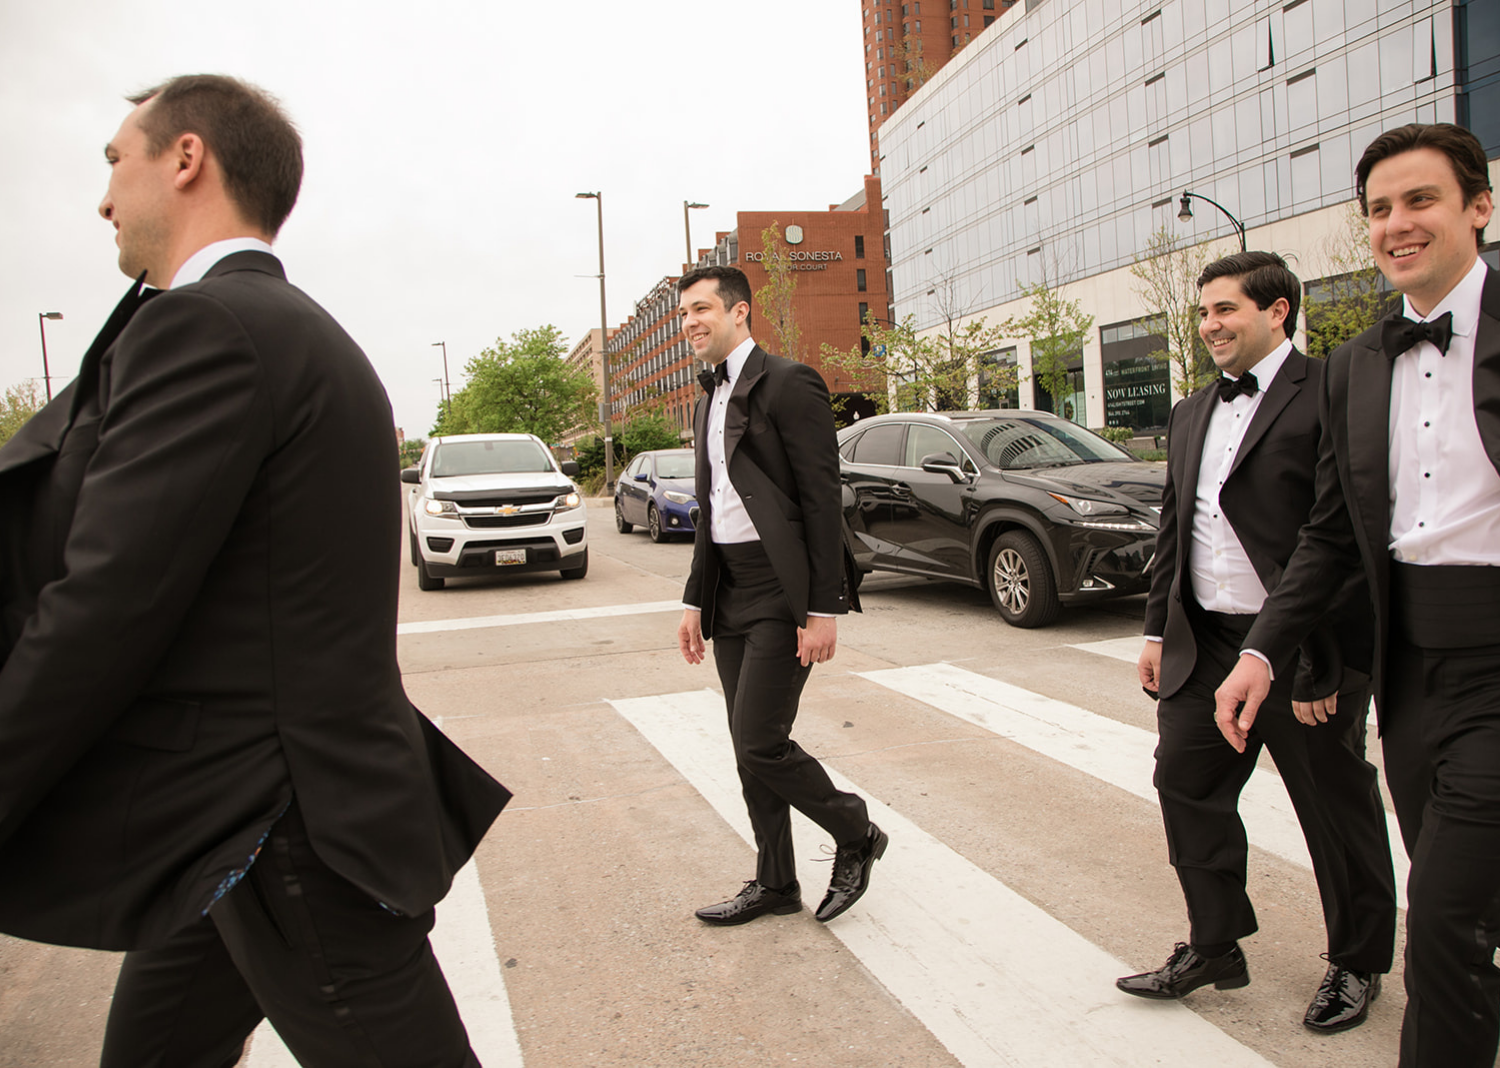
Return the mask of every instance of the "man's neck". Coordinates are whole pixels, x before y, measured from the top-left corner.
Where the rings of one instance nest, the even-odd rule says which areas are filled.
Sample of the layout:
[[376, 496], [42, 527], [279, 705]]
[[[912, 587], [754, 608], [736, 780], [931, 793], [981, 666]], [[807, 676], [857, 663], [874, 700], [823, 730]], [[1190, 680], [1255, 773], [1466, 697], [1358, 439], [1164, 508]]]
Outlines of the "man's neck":
[[1408, 293], [1404, 294], [1411, 308], [1421, 318], [1425, 319], [1450, 296], [1469, 274], [1478, 258], [1477, 248], [1473, 256], [1466, 262], [1462, 270], [1457, 273], [1448, 287], [1439, 295], [1432, 297], [1429, 293], [1418, 296]]

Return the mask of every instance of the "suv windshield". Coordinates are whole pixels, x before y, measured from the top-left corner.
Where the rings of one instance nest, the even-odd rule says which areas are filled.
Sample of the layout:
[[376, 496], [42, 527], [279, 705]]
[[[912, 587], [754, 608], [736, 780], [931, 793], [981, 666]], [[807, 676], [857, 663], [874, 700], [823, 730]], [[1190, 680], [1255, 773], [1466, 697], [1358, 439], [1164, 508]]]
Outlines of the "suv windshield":
[[1041, 417], [1013, 417], [988, 420], [965, 420], [956, 424], [959, 430], [983, 452], [990, 463], [1003, 470], [1012, 470], [1102, 462], [1135, 461], [1135, 456], [1078, 425], [1061, 420]]
[[554, 470], [550, 456], [532, 440], [485, 440], [440, 443], [432, 462], [431, 477], [445, 477], [505, 473], [550, 472]]
[[695, 477], [695, 461], [692, 454], [684, 455], [663, 455], [657, 457], [657, 477], [664, 479], [686, 479]]

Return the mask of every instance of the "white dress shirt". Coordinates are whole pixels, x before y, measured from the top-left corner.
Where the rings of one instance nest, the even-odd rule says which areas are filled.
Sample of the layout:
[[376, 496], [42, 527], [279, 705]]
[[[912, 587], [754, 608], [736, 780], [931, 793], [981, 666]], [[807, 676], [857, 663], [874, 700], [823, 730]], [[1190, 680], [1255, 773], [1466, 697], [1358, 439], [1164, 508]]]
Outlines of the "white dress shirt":
[[1219, 496], [1251, 422], [1269, 386], [1279, 372], [1291, 350], [1291, 340], [1286, 340], [1251, 368], [1259, 388], [1253, 396], [1240, 395], [1226, 402], [1213, 398], [1200, 464], [1188, 559], [1193, 594], [1204, 610], [1234, 614], [1254, 614], [1260, 610], [1268, 594], [1227, 518], [1222, 513]]
[[[1391, 494], [1390, 549], [1397, 561], [1423, 565], [1500, 565], [1500, 477], [1486, 452], [1474, 417], [1473, 368], [1481, 297], [1487, 269], [1483, 261], [1476, 261], [1472, 269], [1424, 319], [1452, 313], [1452, 335], [1446, 356], [1425, 340], [1400, 355], [1393, 364], [1389, 430], [1389, 478]], [[1404, 315], [1414, 320], [1419, 318], [1404, 299]]]
[[214, 242], [197, 251], [184, 262], [174, 276], [168, 288], [173, 289], [200, 281], [217, 262], [231, 254], [243, 251], [259, 251], [274, 255], [271, 245], [260, 239], [251, 237], [238, 237]]
[[717, 387], [712, 395], [706, 422], [704, 447], [707, 451], [711, 469], [710, 508], [711, 523], [710, 536], [715, 543], [744, 543], [761, 540], [740, 496], [728, 476], [724, 437], [726, 413], [730, 396], [743, 371], [744, 365], [756, 343], [748, 337], [725, 358], [729, 379]]

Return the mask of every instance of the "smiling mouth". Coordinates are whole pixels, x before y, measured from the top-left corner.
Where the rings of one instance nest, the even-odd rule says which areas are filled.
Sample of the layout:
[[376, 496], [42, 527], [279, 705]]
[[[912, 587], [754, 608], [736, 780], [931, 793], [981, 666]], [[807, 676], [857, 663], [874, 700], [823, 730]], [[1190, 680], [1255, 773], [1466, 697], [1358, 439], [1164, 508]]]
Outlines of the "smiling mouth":
[[1402, 259], [1411, 257], [1421, 251], [1424, 246], [1410, 246], [1392, 250], [1388, 254], [1394, 259]]
[[1233, 336], [1228, 337], [1214, 338], [1209, 339], [1209, 344], [1212, 349], [1218, 349], [1226, 346], [1234, 340]]

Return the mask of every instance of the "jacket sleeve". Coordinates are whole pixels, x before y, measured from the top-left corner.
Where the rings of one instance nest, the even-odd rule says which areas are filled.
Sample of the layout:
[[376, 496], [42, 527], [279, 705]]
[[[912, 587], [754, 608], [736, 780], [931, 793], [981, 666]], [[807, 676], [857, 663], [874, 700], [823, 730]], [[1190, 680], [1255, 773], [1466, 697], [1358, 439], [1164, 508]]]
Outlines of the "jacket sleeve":
[[1167, 425], [1167, 435], [1169, 458], [1162, 492], [1150, 587], [1147, 598], [1144, 628], [1144, 635], [1163, 637], [1168, 617], [1168, 603], [1176, 565], [1178, 537], [1175, 468], [1170, 458], [1176, 439], [1172, 427], [1184, 402], [1174, 407], [1169, 414]]
[[803, 363], [789, 364], [793, 377], [774, 415], [788, 451], [801, 509], [809, 563], [808, 610], [820, 614], [846, 614], [849, 605], [844, 595], [845, 574], [842, 550], [842, 502], [837, 443], [829, 393], [820, 373]]
[[173, 642], [272, 444], [270, 404], [253, 344], [235, 316], [218, 301], [201, 293], [165, 293], [142, 309], [114, 345], [96, 446], [85, 468], [63, 549], [64, 574], [41, 590], [36, 608], [0, 672], [0, 841], [10, 836], [32, 807], [137, 698]]

